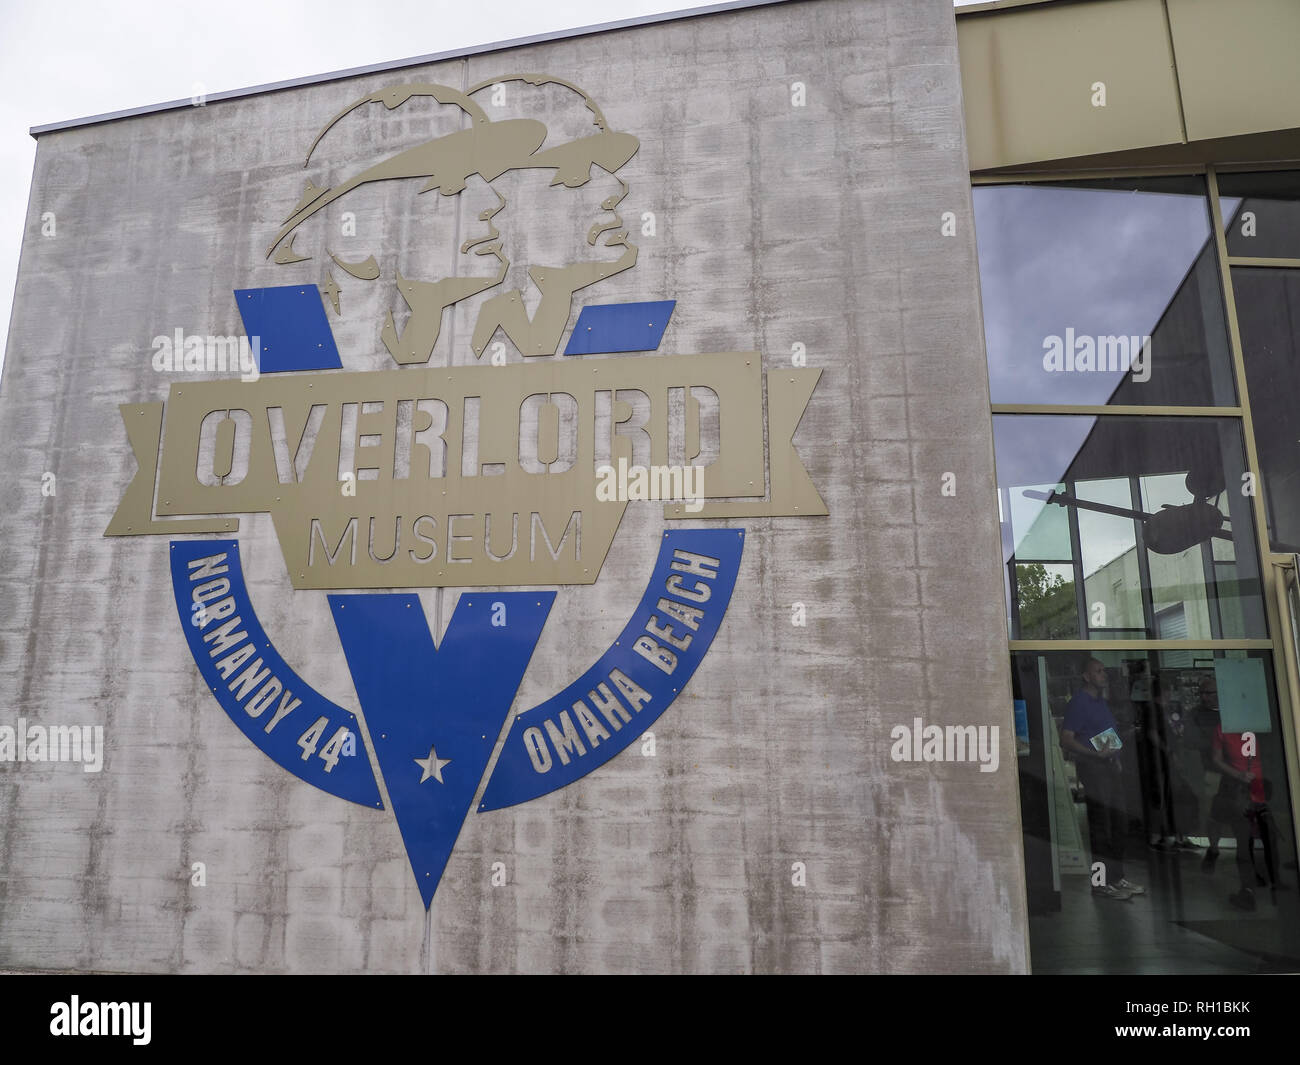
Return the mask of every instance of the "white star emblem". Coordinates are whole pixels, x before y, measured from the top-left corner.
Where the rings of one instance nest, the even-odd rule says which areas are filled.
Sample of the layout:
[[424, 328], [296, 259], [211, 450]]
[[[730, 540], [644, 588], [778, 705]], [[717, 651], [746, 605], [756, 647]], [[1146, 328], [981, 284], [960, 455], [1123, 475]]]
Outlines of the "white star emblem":
[[439, 784], [443, 783], [442, 770], [451, 760], [438, 758], [435, 747], [431, 746], [429, 754], [426, 759], [414, 759], [415, 763], [423, 768], [423, 774], [419, 783], [423, 783], [431, 778], [436, 779]]

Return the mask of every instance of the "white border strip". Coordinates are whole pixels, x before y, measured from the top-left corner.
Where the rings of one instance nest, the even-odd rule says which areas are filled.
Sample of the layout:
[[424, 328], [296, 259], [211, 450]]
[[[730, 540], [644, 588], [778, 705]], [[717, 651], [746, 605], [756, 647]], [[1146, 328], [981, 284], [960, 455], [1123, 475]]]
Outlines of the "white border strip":
[[[621, 29], [662, 23], [730, 11], [795, 2], [800, 0], [728, 0], [718, 4], [627, 19], [590, 26], [557, 31], [399, 60], [358, 67], [222, 92], [205, 94], [206, 103], [242, 98], [292, 88], [462, 58], [530, 45], [574, 38]], [[98, 115], [31, 127], [28, 132], [36, 139], [43, 134], [148, 114], [193, 107], [192, 100], [186, 98]]]

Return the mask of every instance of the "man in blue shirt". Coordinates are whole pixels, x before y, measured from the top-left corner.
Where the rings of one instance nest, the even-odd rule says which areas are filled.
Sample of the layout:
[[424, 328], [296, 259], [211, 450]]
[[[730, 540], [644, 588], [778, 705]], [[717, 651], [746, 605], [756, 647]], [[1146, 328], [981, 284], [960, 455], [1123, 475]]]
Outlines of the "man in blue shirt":
[[1101, 883], [1093, 883], [1092, 895], [1127, 902], [1135, 895], [1145, 894], [1145, 888], [1126, 880], [1123, 865], [1127, 827], [1127, 818], [1117, 724], [1104, 697], [1107, 681], [1105, 665], [1097, 659], [1089, 658], [1083, 671], [1083, 685], [1068, 704], [1062, 725], [1062, 748], [1073, 759], [1084, 791], [1093, 862], [1103, 865]]

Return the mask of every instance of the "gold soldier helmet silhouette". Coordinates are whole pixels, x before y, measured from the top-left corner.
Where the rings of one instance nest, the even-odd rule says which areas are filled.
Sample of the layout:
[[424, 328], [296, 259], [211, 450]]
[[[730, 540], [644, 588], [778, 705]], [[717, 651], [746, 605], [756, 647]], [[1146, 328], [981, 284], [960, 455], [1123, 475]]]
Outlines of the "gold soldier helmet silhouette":
[[[638, 255], [615, 209], [628, 193], [627, 184], [614, 176], [640, 148], [638, 139], [627, 133], [610, 131], [602, 111], [586, 92], [566, 80], [543, 75], [527, 74], [488, 79], [464, 92], [437, 84], [405, 84], [382, 89], [354, 102], [329, 121], [313, 141], [303, 166], [308, 168], [323, 139], [348, 116], [361, 111], [367, 124], [359, 139], [363, 145], [383, 142], [385, 154], [378, 162], [331, 185], [310, 180], [266, 253], [279, 265], [311, 260], [294, 248], [302, 223], [373, 183], [423, 178], [416, 195], [436, 193], [445, 198], [456, 198], [472, 187], [492, 193], [477, 217], [487, 228], [462, 244], [450, 263], [441, 247], [439, 265], [426, 262], [421, 268], [435, 277], [405, 277], [399, 266], [390, 275], [410, 314], [400, 328], [389, 307], [379, 337], [392, 359], [403, 365], [427, 363], [439, 338], [447, 308], [504, 285], [511, 270], [510, 248], [494, 221], [508, 202], [493, 182], [520, 171], [554, 171], [549, 186], [576, 190], [593, 183], [593, 172], [616, 186], [599, 204], [601, 214], [586, 232], [586, 243], [601, 259], [550, 266], [526, 264], [534, 292], [523, 286], [491, 294], [479, 307], [470, 344], [479, 358], [499, 327], [524, 356], [554, 355], [569, 318], [574, 291], [632, 268]], [[536, 118], [492, 118], [471, 96], [490, 89], [495, 105], [503, 101], [508, 83], [558, 88], [566, 97], [576, 93], [584, 105], [582, 134], [548, 144], [555, 131]], [[426, 135], [433, 120], [412, 112], [411, 102], [422, 99], [450, 108], [459, 128], [392, 153], [387, 146]], [[384, 272], [374, 254], [358, 261], [344, 259], [326, 246], [323, 251], [338, 269], [361, 281], [377, 281]], [[391, 113], [407, 108], [396, 128], [378, 134], [368, 105], [381, 104]], [[340, 290], [331, 270], [322, 287], [336, 314], [340, 314]], [[399, 242], [418, 244], [405, 224]]]

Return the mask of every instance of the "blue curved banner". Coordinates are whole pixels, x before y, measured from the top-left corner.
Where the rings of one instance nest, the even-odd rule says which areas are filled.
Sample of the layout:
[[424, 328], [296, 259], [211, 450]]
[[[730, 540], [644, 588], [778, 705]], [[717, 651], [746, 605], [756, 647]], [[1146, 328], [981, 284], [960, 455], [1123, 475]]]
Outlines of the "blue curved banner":
[[733, 592], [743, 549], [744, 530], [724, 529], [666, 531], [652, 576], [637, 609], [619, 638], [590, 670], [556, 696], [518, 715], [511, 728], [478, 809], [483, 812], [523, 803], [572, 783], [631, 745], [674, 702], [705, 656], [719, 628]]
[[301, 779], [333, 795], [374, 808], [382, 808], [378, 787], [353, 714], [324, 698], [291, 670], [270, 642], [252, 608], [240, 564], [238, 542], [234, 540], [172, 541], [171, 570], [176, 604], [191, 652], [210, 690], [231, 719], [250, 740], [277, 763]]

